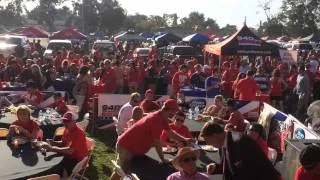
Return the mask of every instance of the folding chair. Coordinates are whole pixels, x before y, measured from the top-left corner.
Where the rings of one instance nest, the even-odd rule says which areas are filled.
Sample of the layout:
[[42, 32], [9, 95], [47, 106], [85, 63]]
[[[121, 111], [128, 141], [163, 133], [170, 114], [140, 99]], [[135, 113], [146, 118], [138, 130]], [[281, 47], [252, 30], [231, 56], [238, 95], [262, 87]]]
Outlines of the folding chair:
[[56, 129], [54, 134], [53, 139], [54, 141], [56, 138], [57, 137], [61, 137], [63, 135], [65, 128], [66, 127], [60, 127]]
[[49, 175], [38, 177], [26, 179], [29, 180], [60, 180], [60, 176], [57, 174], [51, 174], [53, 175]]
[[106, 125], [100, 127], [96, 127], [98, 128], [96, 129], [103, 130], [116, 126], [117, 122], [118, 124], [118, 119], [115, 117], [114, 116], [112, 120], [114, 121]]
[[78, 179], [79, 178], [80, 180], [85, 179], [83, 180], [87, 180], [89, 179], [85, 177], [80, 174], [81, 170], [83, 170], [86, 166], [88, 162], [88, 156], [86, 156], [86, 157], [81, 160], [81, 161], [77, 163], [75, 167], [73, 168], [72, 173], [69, 177], [68, 180]]
[[0, 128], [0, 139], [4, 139], [7, 138], [8, 134], [9, 134], [9, 130], [6, 128]]
[[132, 173], [127, 175], [123, 170], [116, 162], [117, 161], [112, 160], [111, 161], [113, 164], [115, 168], [117, 173], [121, 176], [121, 180], [140, 180], [136, 174]]

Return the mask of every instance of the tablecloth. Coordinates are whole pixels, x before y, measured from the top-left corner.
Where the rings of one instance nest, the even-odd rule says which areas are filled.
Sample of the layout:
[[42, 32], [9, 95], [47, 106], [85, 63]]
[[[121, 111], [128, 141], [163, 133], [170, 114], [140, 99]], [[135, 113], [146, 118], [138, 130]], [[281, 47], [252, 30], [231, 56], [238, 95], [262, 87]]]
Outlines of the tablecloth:
[[58, 156], [54, 153], [48, 152], [46, 157], [36, 150], [31, 148], [30, 143], [25, 144], [18, 149], [11, 149], [10, 147], [11, 145], [5, 140], [0, 140], [0, 155], [1, 159], [0, 174], [0, 180], [15, 179], [24, 179], [27, 177], [33, 176], [50, 170], [62, 161], [63, 157]]

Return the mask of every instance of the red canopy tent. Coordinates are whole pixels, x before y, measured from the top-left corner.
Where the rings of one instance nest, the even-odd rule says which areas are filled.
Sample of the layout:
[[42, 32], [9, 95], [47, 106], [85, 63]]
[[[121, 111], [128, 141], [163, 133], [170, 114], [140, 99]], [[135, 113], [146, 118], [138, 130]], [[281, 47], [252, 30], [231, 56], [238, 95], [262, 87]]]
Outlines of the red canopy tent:
[[68, 28], [57, 32], [52, 35], [51, 39], [86, 39], [87, 37], [87, 36], [76, 30], [72, 28]]
[[51, 34], [46, 31], [42, 29], [32, 26], [29, 26], [27, 27], [22, 27], [15, 30], [9, 33], [11, 34], [25, 36], [30, 38], [34, 37], [35, 38], [48, 38], [50, 35]]

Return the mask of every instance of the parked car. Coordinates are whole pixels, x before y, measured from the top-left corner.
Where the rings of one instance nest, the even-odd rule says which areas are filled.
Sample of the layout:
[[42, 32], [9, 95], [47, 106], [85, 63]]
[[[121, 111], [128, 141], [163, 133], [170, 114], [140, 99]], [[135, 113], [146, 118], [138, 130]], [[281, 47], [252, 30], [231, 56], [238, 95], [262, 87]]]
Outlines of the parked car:
[[72, 44], [70, 40], [50, 40], [46, 49], [43, 55], [45, 57], [51, 57], [53, 53], [62, 49], [63, 47], [66, 48], [67, 51], [71, 51], [72, 49]]
[[18, 45], [20, 45], [26, 50], [30, 49], [30, 47], [26, 42], [26, 37], [22, 36], [6, 35], [2, 35], [4, 36], [0, 36], [0, 54], [2, 54], [6, 57], [14, 53], [15, 51], [15, 47]]
[[170, 57], [177, 57], [182, 60], [189, 59], [191, 59], [193, 57], [197, 58], [199, 62], [199, 63], [203, 64], [203, 55], [196, 52], [195, 48], [194, 48], [191, 46], [168, 46], [167, 49], [166, 54], [165, 52], [164, 56], [169, 58]]
[[110, 56], [117, 55], [119, 54], [119, 52], [115, 45], [115, 43], [109, 40], [96, 40], [93, 45], [91, 51], [91, 55], [93, 55], [96, 50], [96, 48], [99, 48], [101, 50], [103, 58], [110, 58]]
[[150, 48], [136, 48], [133, 53], [133, 56], [136, 57], [140, 57], [147, 58], [149, 54], [150, 50]]

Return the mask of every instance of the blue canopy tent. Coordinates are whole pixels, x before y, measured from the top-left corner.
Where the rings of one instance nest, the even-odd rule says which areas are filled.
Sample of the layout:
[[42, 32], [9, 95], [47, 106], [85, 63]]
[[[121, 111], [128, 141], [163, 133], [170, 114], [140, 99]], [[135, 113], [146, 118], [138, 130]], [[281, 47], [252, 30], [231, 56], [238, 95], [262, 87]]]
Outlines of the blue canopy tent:
[[196, 43], [203, 44], [207, 44], [210, 40], [207, 36], [197, 33], [190, 35], [183, 38], [183, 41], [186, 42]]
[[139, 35], [145, 38], [152, 38], [156, 35], [150, 32], [142, 32], [144, 33], [140, 33]]

